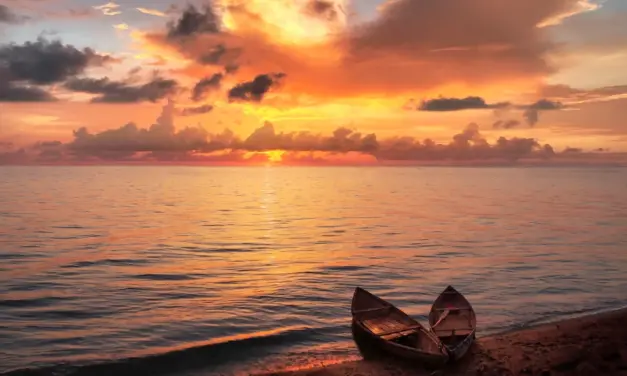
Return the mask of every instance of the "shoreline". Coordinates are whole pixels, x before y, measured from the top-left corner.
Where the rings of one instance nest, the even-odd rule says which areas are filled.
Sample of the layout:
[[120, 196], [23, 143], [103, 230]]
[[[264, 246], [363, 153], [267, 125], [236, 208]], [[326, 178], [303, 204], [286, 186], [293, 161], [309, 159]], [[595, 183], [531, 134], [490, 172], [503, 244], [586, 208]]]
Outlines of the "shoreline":
[[420, 365], [407, 363], [391, 358], [367, 361], [362, 359], [312, 369], [290, 370], [268, 373], [256, 374], [260, 376], [416, 376], [442, 375], [459, 376], [482, 375], [486, 376], [507, 375], [537, 375], [541, 376], [572, 375], [592, 376], [599, 375], [618, 375], [627, 376], [627, 307], [588, 314], [547, 322], [519, 329], [512, 329], [507, 331], [478, 338], [466, 357], [455, 363], [437, 371], [423, 369]]

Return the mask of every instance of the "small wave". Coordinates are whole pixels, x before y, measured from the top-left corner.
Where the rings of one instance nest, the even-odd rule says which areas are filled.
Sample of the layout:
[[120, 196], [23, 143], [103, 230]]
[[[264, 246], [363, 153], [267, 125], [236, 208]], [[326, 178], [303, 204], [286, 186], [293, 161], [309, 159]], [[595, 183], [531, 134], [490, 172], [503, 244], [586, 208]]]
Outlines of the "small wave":
[[24, 312], [20, 313], [20, 317], [27, 319], [32, 319], [31, 318], [40, 320], [43, 319], [85, 319], [100, 318], [108, 315], [111, 313], [108, 311], [103, 311], [101, 310], [93, 311], [74, 309], [58, 309], [54, 310], [49, 310], [41, 311], [41, 310], [30, 312]]
[[16, 292], [33, 291], [48, 290], [52, 290], [65, 287], [61, 284], [53, 282], [35, 281], [27, 281], [15, 280], [15, 284], [14, 284], [9, 287], [9, 291]]
[[43, 298], [21, 299], [12, 299], [0, 300], [0, 307], [17, 308], [35, 308], [48, 306], [53, 305], [59, 301], [68, 300], [67, 298], [49, 297]]
[[80, 235], [64, 236], [52, 236], [48, 239], [55, 240], [80, 240], [87, 239], [100, 238], [104, 236], [100, 234], [78, 234]]
[[391, 248], [384, 245], [372, 245], [368, 246], [363, 246], [359, 248], [366, 249], [370, 249], [377, 250], [382, 249]]
[[209, 248], [207, 249], [200, 249], [192, 250], [195, 252], [210, 253], [246, 253], [251, 252], [251, 249], [243, 248]]
[[[31, 253], [8, 253], [0, 254], [0, 257], [4, 260], [12, 260], [31, 259], [35, 259], [42, 256], [42, 255], [43, 254], [39, 253], [29, 252]], [[28, 245], [24, 246], [25, 245], [19, 247], [22, 248], [37, 248], [40, 246], [36, 245]]]
[[515, 264], [504, 268], [504, 270], [516, 272], [530, 271], [534, 270], [538, 270], [539, 268], [538, 266], [530, 264]]
[[35, 243], [37, 244], [23, 244], [19, 246], [19, 248], [24, 249], [32, 249], [39, 248], [43, 246], [43, 244], [39, 244]]
[[59, 226], [51, 226], [51, 228], [58, 229], [85, 229], [86, 227], [79, 225], [61, 225]]
[[240, 362], [248, 358], [266, 355], [272, 352], [271, 348], [279, 346], [286, 346], [303, 341], [309, 340], [322, 330], [338, 330], [338, 328], [329, 328], [317, 329], [305, 327], [293, 327], [271, 331], [231, 337], [227, 337], [196, 346], [180, 349], [176, 349], [159, 354], [94, 363], [72, 364], [61, 364], [36, 368], [15, 369], [0, 375], [5, 376], [108, 376], [112, 375], [121, 376], [162, 375], [185, 372], [202, 369], [208, 371], [219, 366], [235, 361]]
[[366, 268], [362, 266], [348, 265], [341, 265], [339, 266], [328, 266], [323, 268], [322, 270], [323, 274], [325, 272], [334, 272], [341, 271], [339, 272], [345, 271], [343, 272], [352, 271], [356, 271], [361, 270]]
[[175, 281], [192, 280], [197, 279], [197, 276], [193, 275], [175, 274], [142, 274], [133, 276], [133, 278], [138, 279], [158, 281]]
[[[449, 251], [445, 252], [440, 252], [434, 255], [436, 258], [441, 257], [452, 257], [463, 256], [464, 254], [464, 253], [452, 251]], [[456, 246], [456, 248], [466, 248], [465, 246], [461, 247], [462, 246]]]
[[65, 265], [61, 266], [63, 268], [85, 268], [102, 265], [121, 266], [133, 266], [145, 264], [149, 264], [150, 260], [142, 259], [101, 259], [103, 260], [85, 261], [80, 261]]

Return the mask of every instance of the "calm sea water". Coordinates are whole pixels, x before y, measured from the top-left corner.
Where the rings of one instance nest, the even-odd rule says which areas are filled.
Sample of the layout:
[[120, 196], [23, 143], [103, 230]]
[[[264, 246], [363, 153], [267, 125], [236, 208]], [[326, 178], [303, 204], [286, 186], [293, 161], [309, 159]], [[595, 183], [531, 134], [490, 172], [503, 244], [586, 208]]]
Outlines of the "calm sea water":
[[312, 366], [359, 357], [351, 338], [349, 304], [355, 285], [367, 288], [424, 321], [432, 300], [450, 283], [466, 295], [477, 312], [480, 335], [580, 313], [627, 305], [627, 168], [293, 168], [109, 167], [1, 167], [0, 176], [0, 372], [36, 367], [46, 374], [160, 374], [166, 372], [189, 375], [236, 374]]

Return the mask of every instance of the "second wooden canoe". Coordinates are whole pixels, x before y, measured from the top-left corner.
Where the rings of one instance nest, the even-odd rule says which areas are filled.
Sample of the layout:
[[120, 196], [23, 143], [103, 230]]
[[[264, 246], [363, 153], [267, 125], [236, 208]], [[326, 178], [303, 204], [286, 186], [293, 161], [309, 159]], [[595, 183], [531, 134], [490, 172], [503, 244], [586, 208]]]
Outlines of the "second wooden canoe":
[[448, 286], [438, 297], [433, 304], [429, 316], [429, 322], [432, 332], [437, 336], [447, 349], [452, 361], [458, 360], [464, 356], [472, 345], [475, 339], [476, 327], [476, 316], [474, 310], [471, 305], [463, 295], [451, 286]]

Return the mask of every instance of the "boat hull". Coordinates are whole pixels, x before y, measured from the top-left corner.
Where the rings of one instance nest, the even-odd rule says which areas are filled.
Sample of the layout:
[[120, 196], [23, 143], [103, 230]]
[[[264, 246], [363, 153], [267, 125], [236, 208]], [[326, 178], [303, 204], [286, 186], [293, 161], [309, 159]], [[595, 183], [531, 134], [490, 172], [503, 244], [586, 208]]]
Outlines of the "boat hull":
[[459, 360], [464, 357], [472, 346], [475, 341], [475, 332], [473, 331], [470, 335], [466, 336], [463, 341], [459, 343], [454, 346], [449, 346], [445, 345], [450, 357], [450, 361], [454, 362]]
[[449, 356], [442, 354], [436, 354], [423, 352], [407, 346], [402, 345], [382, 339], [377, 336], [373, 335], [356, 320], [352, 319], [352, 332], [353, 338], [360, 352], [365, 359], [370, 359], [380, 357], [383, 355], [393, 356], [407, 361], [419, 363], [430, 368], [437, 368], [444, 365], [448, 362]]

